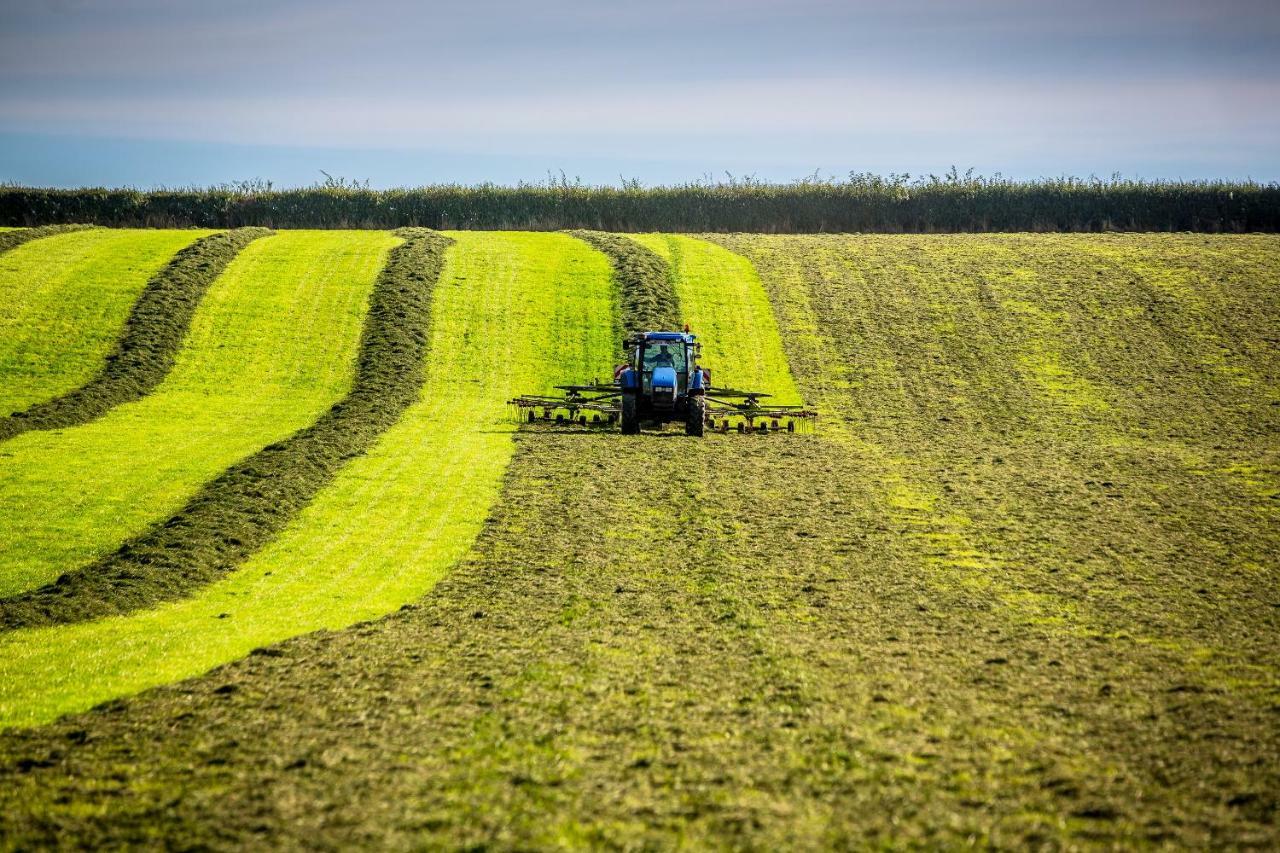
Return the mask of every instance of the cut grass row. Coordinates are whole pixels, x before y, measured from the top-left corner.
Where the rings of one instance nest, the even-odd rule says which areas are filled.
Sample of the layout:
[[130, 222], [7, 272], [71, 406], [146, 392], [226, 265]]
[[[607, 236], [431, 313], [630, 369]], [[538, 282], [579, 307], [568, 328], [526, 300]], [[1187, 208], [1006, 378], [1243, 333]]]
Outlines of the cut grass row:
[[29, 228], [11, 227], [0, 228], [0, 253], [5, 252], [31, 241], [49, 236], [94, 228], [98, 226], [75, 224], [49, 225]]
[[[158, 385], [171, 368], [194, 313], [208, 287], [247, 243], [270, 233], [266, 229], [246, 228], [202, 237], [179, 251], [171, 261], [151, 278], [132, 307], [112, 353], [107, 356], [99, 372], [85, 384], [65, 394], [34, 405], [8, 418], [0, 417], [0, 441], [29, 430], [66, 428], [93, 420], [119, 404], [142, 398]], [[71, 298], [84, 296], [76, 292]]]
[[181, 249], [212, 231], [126, 231], [103, 229], [70, 229], [68, 234], [56, 229], [28, 229], [30, 233], [50, 231], [0, 254], [0, 417], [50, 400], [83, 385], [101, 370], [133, 305], [149, 281]]
[[429, 323], [431, 296], [449, 240], [425, 229], [407, 229], [396, 234], [406, 241], [394, 249], [372, 290], [352, 390], [311, 426], [238, 462], [202, 488], [179, 513], [107, 557], [63, 575], [56, 583], [0, 602], [0, 627], [8, 629], [79, 621], [124, 613], [182, 597], [232, 571], [280, 530], [335, 474], [347, 460], [361, 454], [416, 400], [421, 386]]
[[778, 404], [800, 403], [800, 396], [789, 369], [768, 297], [749, 261], [709, 241], [681, 235], [646, 234], [627, 236], [665, 260], [670, 267], [683, 320], [702, 343], [702, 363], [712, 371], [714, 386], [742, 388], [772, 394]]
[[383, 614], [426, 592], [468, 550], [499, 491], [516, 426], [504, 404], [514, 393], [545, 390], [566, 378], [607, 374], [613, 352], [613, 295], [607, 259], [565, 234], [457, 233], [433, 300], [431, 336], [421, 397], [365, 455], [350, 461], [278, 537], [227, 577], [184, 600], [125, 616], [74, 625], [13, 631], [0, 638], [0, 726], [29, 725], [118, 696], [200, 673], [264, 645], [304, 631], [339, 627]]
[[49, 583], [62, 574], [115, 551], [123, 543], [177, 512], [199, 488], [238, 460], [307, 426], [350, 390], [360, 330], [374, 280], [398, 238], [386, 232], [288, 232], [260, 239], [245, 248], [210, 288], [195, 315], [184, 346], [167, 378], [147, 398], [117, 407], [102, 419], [70, 430], [26, 433], [0, 445], [0, 594], [8, 596]]
[[609, 257], [619, 300], [618, 313], [622, 330], [621, 339], [646, 331], [679, 330], [682, 323], [679, 302], [675, 291], [672, 270], [665, 260], [649, 249], [623, 236], [604, 232], [580, 230], [569, 232]]

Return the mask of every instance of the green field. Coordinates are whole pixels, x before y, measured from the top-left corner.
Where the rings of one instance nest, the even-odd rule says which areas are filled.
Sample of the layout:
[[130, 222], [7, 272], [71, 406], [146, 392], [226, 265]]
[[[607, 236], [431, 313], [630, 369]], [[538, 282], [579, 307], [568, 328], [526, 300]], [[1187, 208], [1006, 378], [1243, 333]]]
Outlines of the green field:
[[[196, 847], [252, 846], [265, 833], [282, 847], [663, 848], [1274, 846], [1280, 843], [1280, 238], [1252, 235], [627, 235], [665, 261], [681, 317], [701, 336], [716, 385], [754, 387], [820, 411], [814, 434], [686, 437], [678, 430], [624, 437], [609, 429], [517, 425], [506, 398], [610, 373], [628, 299], [605, 254], [565, 233], [454, 232], [434, 291], [420, 398], [234, 572], [173, 602], [94, 622], [0, 632], [0, 831], [0, 847], [139, 845], [163, 836]], [[90, 424], [0, 443], [0, 595], [50, 582], [167, 519], [200, 485], [248, 454], [309, 424], [346, 391], [371, 283], [397, 239], [384, 232], [284, 232], [252, 242], [207, 292], [173, 372], [153, 393]], [[46, 312], [22, 321], [23, 332], [58, 353], [79, 336]], [[34, 246], [98, 232], [43, 238], [0, 256], [0, 269]], [[69, 274], [64, 296], [111, 275]]]
[[[436, 295], [426, 381], [420, 401], [368, 454], [353, 462], [278, 538], [231, 577], [184, 601], [126, 617], [0, 635], [0, 724], [40, 722], [124, 694], [199, 673], [269, 643], [316, 628], [338, 628], [386, 613], [423, 594], [467, 551], [497, 494], [515, 427], [504, 402], [522, 389], [549, 390], [562, 369], [577, 375], [608, 372], [612, 343], [611, 295], [606, 264], [578, 242], [559, 235], [458, 233]], [[514, 319], [530, 335], [503, 348], [484, 347], [482, 341], [501, 336]], [[467, 381], [478, 374], [499, 378], [483, 386]]]
[[186, 343], [167, 379], [148, 398], [121, 406], [100, 420], [75, 429], [26, 434], [7, 442], [0, 460], [0, 594], [10, 595], [55, 580], [60, 574], [112, 550], [147, 527], [170, 516], [201, 485], [241, 457], [308, 424], [348, 390], [364, 307], [374, 279], [395, 239], [385, 232], [291, 232], [263, 239], [247, 247], [209, 291], [192, 323]]
[[45, 401], [83, 384], [100, 369], [133, 303], [149, 279], [180, 249], [210, 232], [166, 230], [146, 232], [94, 229], [44, 237], [0, 255], [0, 417]]

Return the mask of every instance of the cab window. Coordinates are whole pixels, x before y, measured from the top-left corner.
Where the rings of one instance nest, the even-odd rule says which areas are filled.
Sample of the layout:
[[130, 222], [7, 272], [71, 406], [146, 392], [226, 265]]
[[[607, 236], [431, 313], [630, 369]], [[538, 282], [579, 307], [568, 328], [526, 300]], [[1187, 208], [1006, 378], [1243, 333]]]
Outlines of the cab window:
[[644, 351], [644, 366], [646, 370], [651, 370], [656, 367], [673, 367], [678, 372], [683, 372], [685, 368], [685, 355], [684, 346], [678, 342], [667, 343], [663, 342], [654, 342], [646, 345]]

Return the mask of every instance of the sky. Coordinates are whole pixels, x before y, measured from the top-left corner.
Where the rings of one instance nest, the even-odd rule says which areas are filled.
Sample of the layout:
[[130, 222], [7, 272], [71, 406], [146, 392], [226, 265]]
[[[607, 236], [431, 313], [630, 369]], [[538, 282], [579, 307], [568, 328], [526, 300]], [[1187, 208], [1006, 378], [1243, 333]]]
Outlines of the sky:
[[281, 186], [309, 185], [328, 173], [381, 187], [444, 183], [543, 181], [551, 173], [600, 185], [631, 179], [658, 185], [734, 175], [774, 181], [857, 172], [939, 174], [951, 167], [1023, 178], [1065, 175], [1280, 181], [1280, 3], [1275, 0], [1059, 0], [842, 0], [595, 0], [475, 0], [447, 3], [399, 0], [0, 0], [0, 181], [49, 186], [191, 186], [262, 178]]

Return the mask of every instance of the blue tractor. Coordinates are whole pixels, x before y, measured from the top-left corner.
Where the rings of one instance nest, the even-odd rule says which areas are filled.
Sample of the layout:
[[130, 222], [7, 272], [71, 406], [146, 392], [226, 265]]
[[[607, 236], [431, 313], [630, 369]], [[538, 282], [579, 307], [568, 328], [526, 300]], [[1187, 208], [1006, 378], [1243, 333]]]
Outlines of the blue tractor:
[[684, 332], [650, 332], [627, 339], [624, 343], [629, 360], [616, 371], [615, 378], [621, 392], [620, 403], [621, 430], [623, 434], [639, 434], [642, 420], [661, 425], [672, 421], [684, 423], [686, 435], [700, 436], [704, 433], [707, 411], [706, 393], [710, 386], [710, 372], [698, 364], [700, 347], [694, 335]]
[[710, 371], [699, 363], [701, 346], [687, 328], [682, 332], [653, 331], [632, 335], [622, 343], [628, 360], [616, 369], [613, 383], [555, 386], [564, 394], [553, 396], [524, 396], [510, 400], [529, 422], [550, 421], [558, 423], [613, 424], [620, 421], [622, 434], [639, 434], [643, 422], [659, 426], [672, 422], [683, 423], [686, 435], [702, 436], [708, 426], [726, 431], [734, 421], [738, 432], [780, 430], [785, 421], [787, 431], [794, 432], [797, 422], [811, 422], [817, 414], [797, 406], [760, 406], [760, 398], [770, 396], [764, 393], [712, 388]]

